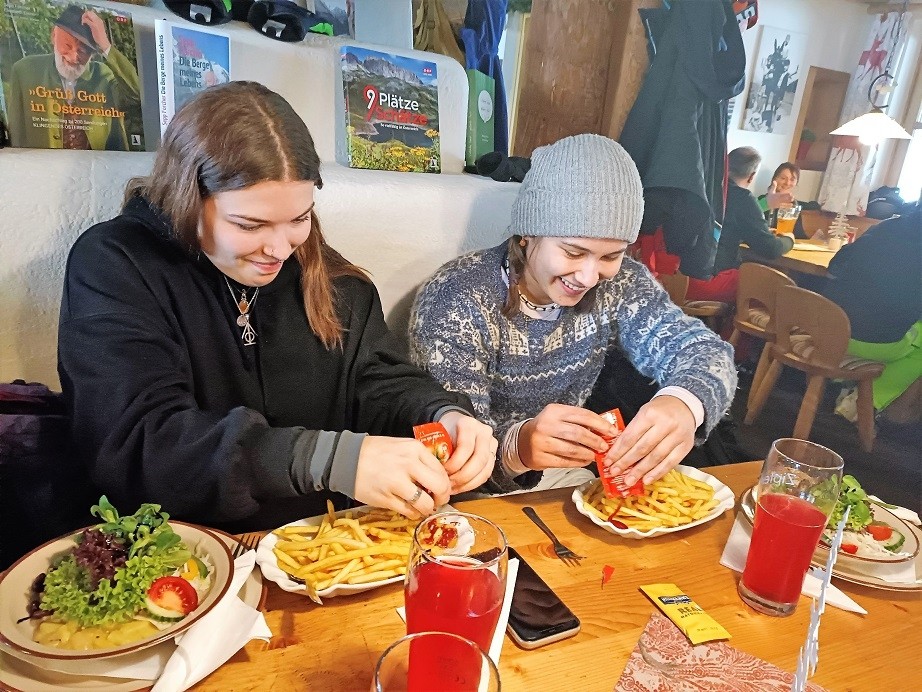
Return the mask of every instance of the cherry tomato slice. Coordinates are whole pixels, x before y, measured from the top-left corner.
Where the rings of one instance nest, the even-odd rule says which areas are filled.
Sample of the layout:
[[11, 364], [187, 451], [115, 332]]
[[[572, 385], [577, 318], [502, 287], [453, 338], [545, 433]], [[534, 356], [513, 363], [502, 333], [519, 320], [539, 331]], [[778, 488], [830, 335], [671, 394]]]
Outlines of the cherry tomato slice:
[[181, 613], [185, 615], [193, 611], [198, 605], [198, 596], [196, 590], [187, 580], [174, 576], [165, 576], [157, 579], [152, 583], [147, 595], [150, 600], [156, 605], [167, 610]]

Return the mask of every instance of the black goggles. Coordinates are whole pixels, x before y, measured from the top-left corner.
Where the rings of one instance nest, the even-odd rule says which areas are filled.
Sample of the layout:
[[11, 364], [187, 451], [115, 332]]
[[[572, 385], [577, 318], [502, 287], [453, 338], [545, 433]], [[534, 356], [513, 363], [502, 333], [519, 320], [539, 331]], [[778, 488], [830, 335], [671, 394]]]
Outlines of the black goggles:
[[333, 31], [331, 23], [325, 18], [306, 9], [289, 0], [257, 0], [249, 9], [246, 20], [252, 27], [269, 38], [286, 42], [298, 42], [303, 40], [309, 32], [320, 33], [332, 35]]

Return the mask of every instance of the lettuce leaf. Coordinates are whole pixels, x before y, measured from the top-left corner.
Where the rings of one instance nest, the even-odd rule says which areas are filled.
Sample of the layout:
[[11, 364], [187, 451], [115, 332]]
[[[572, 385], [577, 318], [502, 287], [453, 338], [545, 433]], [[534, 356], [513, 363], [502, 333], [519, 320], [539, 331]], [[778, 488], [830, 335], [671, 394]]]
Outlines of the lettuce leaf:
[[839, 497], [827, 523], [828, 528], [835, 529], [845, 513], [846, 507], [852, 507], [846, 526], [847, 530], [861, 532], [873, 519], [871, 504], [866, 493], [856, 478], [850, 475], [843, 475]]
[[149, 587], [155, 579], [172, 573], [192, 555], [187, 549], [176, 549], [161, 554], [139, 555], [129, 558], [125, 565], [117, 570], [113, 579], [102, 579], [95, 590], [89, 592], [86, 570], [77, 565], [73, 555], [67, 555], [57, 566], [46, 574], [41, 602], [42, 609], [53, 611], [58, 618], [75, 621], [85, 627], [126, 621], [142, 608]]

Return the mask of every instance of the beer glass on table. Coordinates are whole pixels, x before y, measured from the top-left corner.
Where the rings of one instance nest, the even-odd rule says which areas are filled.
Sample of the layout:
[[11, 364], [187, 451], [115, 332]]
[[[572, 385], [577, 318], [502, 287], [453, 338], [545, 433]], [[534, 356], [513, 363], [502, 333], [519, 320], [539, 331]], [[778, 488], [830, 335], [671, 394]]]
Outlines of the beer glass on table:
[[800, 213], [801, 209], [799, 205], [795, 204], [789, 207], [781, 207], [777, 209], [776, 230], [776, 234], [793, 234], [795, 225]]

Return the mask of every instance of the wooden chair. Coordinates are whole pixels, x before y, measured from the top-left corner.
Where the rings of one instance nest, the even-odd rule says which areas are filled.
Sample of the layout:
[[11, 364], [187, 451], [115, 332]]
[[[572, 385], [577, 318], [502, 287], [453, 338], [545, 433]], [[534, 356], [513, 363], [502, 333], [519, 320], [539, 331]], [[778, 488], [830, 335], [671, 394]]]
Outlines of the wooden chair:
[[676, 271], [676, 274], [658, 274], [657, 278], [666, 290], [671, 300], [688, 315], [699, 318], [713, 331], [718, 332], [720, 328], [720, 320], [729, 313], [731, 306], [726, 303], [702, 300], [690, 301], [686, 300], [689, 281], [688, 277]]
[[747, 406], [751, 406], [759, 384], [767, 371], [770, 352], [769, 344], [775, 341], [774, 315], [777, 291], [782, 286], [795, 286], [794, 281], [782, 272], [758, 263], [743, 263], [739, 270], [739, 282], [737, 291], [736, 310], [733, 322], [734, 328], [728, 342], [736, 348], [741, 334], [744, 333], [766, 342], [756, 368], [748, 397]]
[[767, 370], [747, 410], [745, 424], [751, 424], [761, 411], [785, 364], [802, 371], [808, 375], [808, 385], [795, 423], [793, 437], [808, 439], [827, 378], [858, 381], [858, 429], [862, 447], [871, 452], [875, 436], [872, 391], [872, 381], [881, 374], [884, 365], [878, 362], [847, 356], [846, 351], [850, 337], [850, 322], [844, 311], [830, 300], [816, 293], [794, 286], [783, 286], [778, 289], [774, 315], [776, 340], [765, 347], [770, 351]]

